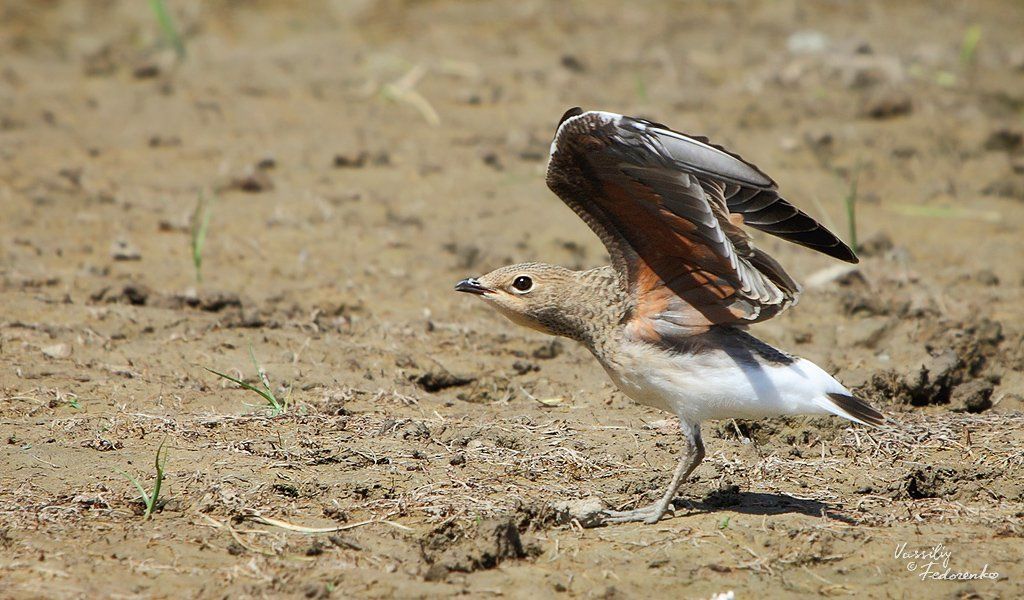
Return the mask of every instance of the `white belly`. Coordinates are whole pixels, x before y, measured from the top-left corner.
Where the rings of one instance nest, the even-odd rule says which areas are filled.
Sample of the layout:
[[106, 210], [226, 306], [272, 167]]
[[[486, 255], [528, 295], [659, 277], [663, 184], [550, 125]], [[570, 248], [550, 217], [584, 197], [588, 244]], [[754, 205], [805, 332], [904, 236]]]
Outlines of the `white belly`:
[[674, 413], [687, 423], [698, 423], [707, 419], [750, 418], [796, 414], [834, 414], [845, 417], [828, 397], [828, 393], [850, 394], [847, 389], [811, 361], [799, 358], [788, 364], [738, 362], [723, 352], [714, 351], [695, 354], [670, 354], [645, 344], [627, 343], [616, 357], [615, 365], [605, 364], [605, 369], [622, 392], [637, 402]]

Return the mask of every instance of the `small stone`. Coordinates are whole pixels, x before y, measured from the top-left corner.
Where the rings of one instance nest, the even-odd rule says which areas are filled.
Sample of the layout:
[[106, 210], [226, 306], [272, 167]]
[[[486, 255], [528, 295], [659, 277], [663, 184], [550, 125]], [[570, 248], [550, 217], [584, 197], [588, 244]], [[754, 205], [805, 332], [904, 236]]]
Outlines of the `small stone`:
[[235, 189], [250, 193], [258, 193], [274, 189], [273, 182], [268, 174], [263, 170], [252, 169], [251, 172], [245, 174], [232, 180], [227, 189]]
[[826, 35], [818, 31], [813, 30], [797, 31], [787, 38], [787, 49], [790, 53], [797, 54], [817, 54], [822, 52], [828, 47], [828, 39]]
[[368, 152], [362, 151], [356, 154], [336, 154], [333, 159], [333, 166], [336, 168], [362, 168], [366, 163], [369, 157]]
[[461, 452], [456, 454], [450, 459], [449, 463], [454, 466], [460, 466], [466, 464], [466, 457], [464, 453]]
[[519, 375], [524, 375], [531, 372], [540, 370], [539, 366], [528, 361], [520, 360], [516, 360], [512, 366], [513, 370]]
[[861, 115], [874, 119], [881, 120], [893, 118], [906, 115], [911, 113], [913, 109], [913, 102], [911, 98], [907, 93], [890, 91], [883, 94], [879, 95], [868, 101]]
[[71, 345], [64, 343], [59, 343], [53, 345], [42, 347], [41, 350], [44, 355], [51, 358], [58, 359], [66, 358], [70, 356], [72, 352]]
[[500, 158], [496, 152], [492, 151], [486, 151], [480, 156], [484, 164], [496, 170], [500, 171], [504, 169], [504, 167]]
[[132, 75], [137, 79], [147, 79], [154, 78], [160, 75], [160, 66], [154, 62], [150, 62], [137, 65], [133, 70]]
[[155, 148], [162, 147], [169, 147], [180, 146], [182, 142], [179, 136], [174, 135], [162, 136], [164, 135], [155, 134], [149, 138], [148, 143], [149, 147]]
[[332, 165], [336, 168], [362, 168], [367, 165], [378, 166], [389, 166], [391, 163], [391, 158], [389, 153], [383, 151], [372, 154], [366, 150], [362, 150], [357, 153], [351, 154], [335, 154]]
[[122, 240], [115, 240], [111, 246], [111, 255], [114, 260], [123, 261], [133, 261], [141, 259], [141, 252], [126, 241]]
[[604, 524], [603, 514], [608, 509], [604, 502], [598, 497], [589, 497], [583, 499], [557, 502], [552, 504], [555, 515], [555, 521], [559, 524], [565, 524], [575, 521], [585, 528], [596, 527]]
[[566, 54], [561, 57], [561, 65], [570, 71], [577, 73], [581, 73], [587, 71], [585, 64], [580, 59], [573, 55]]

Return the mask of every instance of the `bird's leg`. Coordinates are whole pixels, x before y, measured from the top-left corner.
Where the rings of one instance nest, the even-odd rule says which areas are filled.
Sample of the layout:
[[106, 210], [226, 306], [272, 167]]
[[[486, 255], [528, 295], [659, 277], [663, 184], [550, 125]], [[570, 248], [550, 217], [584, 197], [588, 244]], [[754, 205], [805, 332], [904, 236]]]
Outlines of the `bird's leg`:
[[672, 503], [681, 485], [704, 458], [705, 450], [702, 441], [699, 423], [692, 426], [682, 423], [682, 429], [686, 445], [670, 484], [662, 498], [657, 502], [645, 507], [627, 511], [605, 511], [603, 515], [605, 523], [618, 523], [642, 521], [649, 524], [657, 523], [672, 507]]

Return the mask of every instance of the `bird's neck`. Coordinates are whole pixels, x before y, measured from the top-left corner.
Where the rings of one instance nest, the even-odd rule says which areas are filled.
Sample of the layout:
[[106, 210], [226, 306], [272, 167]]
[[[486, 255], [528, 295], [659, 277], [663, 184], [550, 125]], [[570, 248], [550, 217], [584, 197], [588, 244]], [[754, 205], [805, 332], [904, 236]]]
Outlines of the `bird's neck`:
[[600, 358], [606, 351], [607, 346], [616, 340], [623, 321], [629, 310], [627, 296], [620, 286], [617, 273], [611, 266], [576, 272], [579, 283], [575, 289], [578, 296], [569, 308], [563, 307], [560, 317], [560, 334], [580, 342]]

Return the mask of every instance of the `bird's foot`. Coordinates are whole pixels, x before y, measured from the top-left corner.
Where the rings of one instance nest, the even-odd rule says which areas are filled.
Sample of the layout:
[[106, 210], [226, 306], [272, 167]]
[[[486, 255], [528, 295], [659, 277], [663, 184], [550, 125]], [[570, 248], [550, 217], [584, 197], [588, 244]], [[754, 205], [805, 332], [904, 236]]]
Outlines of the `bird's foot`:
[[671, 503], [666, 503], [658, 502], [648, 506], [626, 511], [617, 511], [609, 510], [603, 511], [601, 515], [603, 522], [609, 524], [635, 522], [643, 522], [649, 524], [657, 523], [666, 513], [674, 513], [673, 507]]

